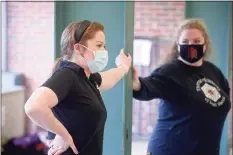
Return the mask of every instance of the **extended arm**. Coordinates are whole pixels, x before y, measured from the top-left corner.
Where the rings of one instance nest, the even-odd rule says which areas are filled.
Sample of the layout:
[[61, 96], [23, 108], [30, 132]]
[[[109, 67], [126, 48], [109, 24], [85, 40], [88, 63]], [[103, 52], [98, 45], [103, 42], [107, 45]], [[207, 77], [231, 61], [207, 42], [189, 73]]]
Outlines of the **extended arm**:
[[102, 78], [102, 82], [99, 88], [102, 92], [103, 91], [110, 89], [116, 85], [128, 72], [131, 65], [132, 60], [130, 55], [126, 56], [122, 49], [120, 53], [117, 57], [116, 60], [116, 62], [117, 68], [114, 68], [104, 72], [100, 72], [101, 78]]
[[151, 100], [157, 98], [167, 98], [169, 93], [172, 93], [170, 88], [168, 87], [172, 87], [172, 84], [170, 80], [166, 77], [157, 73], [159, 72], [156, 70], [149, 76], [144, 78], [140, 77], [138, 77], [137, 72], [134, 68], [134, 72], [133, 89], [133, 97], [136, 99], [146, 101]]
[[101, 84], [99, 89], [102, 91], [104, 91], [110, 89], [116, 85], [127, 73], [128, 71], [128, 69], [122, 66], [115, 68], [109, 70], [105, 72], [100, 72], [100, 73], [102, 80], [102, 84]]

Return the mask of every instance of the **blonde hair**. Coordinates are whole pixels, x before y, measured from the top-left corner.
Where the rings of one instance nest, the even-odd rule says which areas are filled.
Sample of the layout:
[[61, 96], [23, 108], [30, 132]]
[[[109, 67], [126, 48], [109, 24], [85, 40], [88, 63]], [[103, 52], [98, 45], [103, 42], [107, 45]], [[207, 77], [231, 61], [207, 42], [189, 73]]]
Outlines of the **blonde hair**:
[[171, 51], [170, 51], [165, 59], [164, 63], [168, 63], [170, 62], [179, 56], [179, 52], [177, 46], [177, 42], [182, 32], [187, 29], [197, 29], [201, 31], [205, 41], [206, 49], [205, 53], [204, 58], [205, 59], [210, 55], [212, 50], [211, 49], [211, 41], [209, 36], [207, 27], [204, 22], [204, 21], [200, 19], [196, 19], [192, 18], [194, 19], [187, 19], [182, 22], [178, 28], [175, 36], [175, 40], [172, 46]]

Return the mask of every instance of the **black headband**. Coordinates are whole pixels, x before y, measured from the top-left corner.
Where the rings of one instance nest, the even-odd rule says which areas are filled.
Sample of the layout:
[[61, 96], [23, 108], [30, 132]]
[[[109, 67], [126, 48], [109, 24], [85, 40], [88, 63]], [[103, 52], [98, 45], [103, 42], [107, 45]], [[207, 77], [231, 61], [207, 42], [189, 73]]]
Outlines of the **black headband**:
[[75, 36], [76, 43], [80, 42], [81, 39], [85, 31], [89, 26], [91, 23], [91, 22], [87, 20], [83, 20], [85, 21], [82, 21], [79, 27], [76, 31]]

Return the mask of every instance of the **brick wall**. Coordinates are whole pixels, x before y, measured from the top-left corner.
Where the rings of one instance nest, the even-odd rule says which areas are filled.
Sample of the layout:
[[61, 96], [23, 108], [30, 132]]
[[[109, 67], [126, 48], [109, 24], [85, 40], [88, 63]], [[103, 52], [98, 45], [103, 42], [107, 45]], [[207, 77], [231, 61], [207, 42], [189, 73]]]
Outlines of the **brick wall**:
[[[136, 66], [141, 76], [145, 76], [149, 74], [157, 67], [161, 60], [165, 57], [167, 52], [171, 49], [172, 37], [179, 23], [185, 18], [184, 16], [185, 2], [135, 2], [135, 36], [140, 37], [145, 37], [156, 38], [163, 41], [158, 42], [153, 46], [151, 56], [151, 63], [149, 67]], [[148, 139], [156, 121], [157, 115], [157, 110], [158, 100], [154, 100], [149, 102], [142, 102], [133, 100], [134, 104], [133, 105], [133, 139]]]
[[140, 36], [154, 37], [157, 36], [161, 38], [169, 39], [172, 37], [173, 33], [178, 25], [184, 18], [184, 11], [185, 3], [183, 2], [136, 2], [135, 5], [135, 35]]
[[54, 3], [50, 2], [8, 2], [7, 5], [7, 67], [7, 71], [12, 72], [16, 72], [23, 73], [26, 78], [26, 100], [31, 94], [49, 75], [54, 62]]

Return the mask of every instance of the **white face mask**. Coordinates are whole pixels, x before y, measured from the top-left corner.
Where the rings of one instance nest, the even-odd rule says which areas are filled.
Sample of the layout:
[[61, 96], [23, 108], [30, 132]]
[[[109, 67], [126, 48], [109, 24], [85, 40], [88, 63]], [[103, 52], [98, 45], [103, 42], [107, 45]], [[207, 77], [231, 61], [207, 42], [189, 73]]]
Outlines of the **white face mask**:
[[108, 60], [108, 51], [104, 50], [102, 50], [94, 51], [88, 48], [83, 45], [82, 46], [89, 50], [93, 52], [94, 56], [94, 60], [87, 60], [87, 64], [89, 69], [91, 73], [95, 73], [101, 71], [107, 66]]
[[108, 52], [105, 50], [101, 51], [96, 51], [94, 52], [93, 50], [95, 58], [94, 60], [89, 60], [87, 63], [89, 68], [92, 74], [93, 73], [98, 72], [103, 70], [107, 65], [108, 61]]

